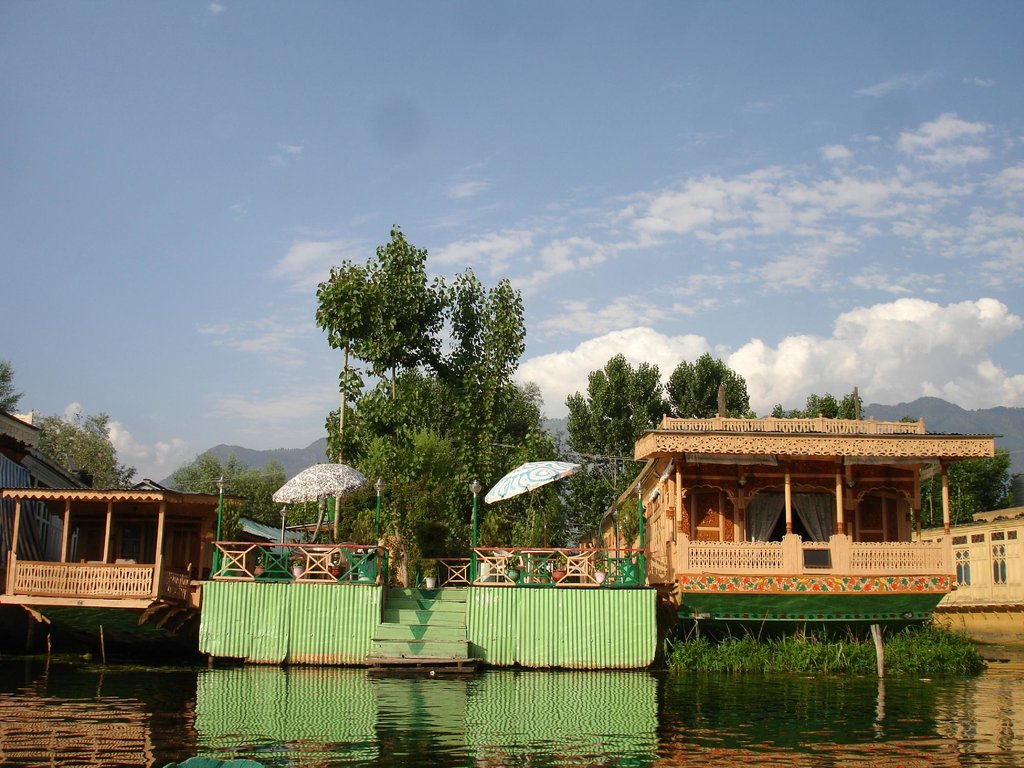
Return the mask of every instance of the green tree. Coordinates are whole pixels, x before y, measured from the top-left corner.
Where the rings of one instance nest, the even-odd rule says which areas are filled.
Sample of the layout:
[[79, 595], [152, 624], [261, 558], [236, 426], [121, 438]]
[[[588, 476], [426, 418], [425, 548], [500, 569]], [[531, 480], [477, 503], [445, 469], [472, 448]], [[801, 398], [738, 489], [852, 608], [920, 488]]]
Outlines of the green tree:
[[78, 413], [73, 420], [67, 420], [56, 415], [45, 417], [38, 423], [40, 430], [39, 450], [58, 465], [78, 474], [92, 487], [106, 489], [126, 488], [130, 486], [136, 472], [135, 468], [120, 464], [109, 434], [109, 416], [104, 413], [87, 416]]
[[567, 424], [569, 449], [585, 463], [582, 470], [569, 478], [566, 484], [569, 510], [567, 520], [570, 538], [576, 539], [593, 531], [609, 507], [635, 476], [643, 464], [632, 460], [635, 443], [644, 432], [656, 426], [668, 409], [663, 394], [658, 367], [643, 363], [633, 368], [623, 355], [615, 355], [602, 369], [589, 373], [587, 394], [576, 393], [567, 399], [569, 413]]
[[13, 367], [9, 361], [5, 360], [0, 360], [0, 411], [7, 413], [13, 413], [18, 406], [22, 394], [15, 391], [13, 382], [14, 376], [14, 372]]
[[[992, 458], [968, 460], [951, 463], [948, 468], [949, 482], [950, 518], [953, 525], [971, 522], [976, 513], [1005, 508], [1012, 503], [1010, 492], [1010, 454], [1004, 449], [998, 449]], [[941, 527], [943, 523], [941, 483], [941, 475], [935, 475], [922, 484], [922, 525], [926, 527]]]
[[224, 478], [224, 493], [231, 497], [243, 497], [243, 501], [239, 502], [229, 499], [225, 506], [224, 524], [222, 528], [222, 539], [233, 538], [237, 531], [238, 517], [244, 517], [275, 527], [279, 522], [279, 506], [272, 501], [272, 494], [285, 483], [285, 471], [277, 461], [269, 460], [262, 469], [252, 468], [238, 461], [233, 453], [223, 463], [214, 453], [206, 452], [198, 456], [190, 463], [180, 467], [171, 475], [171, 487], [181, 491], [199, 493], [218, 494], [217, 480]]
[[778, 418], [814, 418], [820, 416], [827, 418], [833, 418], [854, 420], [862, 409], [862, 400], [856, 392], [844, 396], [840, 402], [833, 395], [827, 392], [823, 395], [812, 394], [807, 397], [804, 409], [796, 409], [786, 412], [779, 403], [774, 408], [771, 415]]
[[686, 418], [707, 418], [715, 416], [718, 411], [718, 392], [720, 385], [724, 384], [726, 391], [726, 416], [739, 418], [752, 416], [745, 380], [719, 359], [713, 358], [706, 352], [695, 363], [681, 362], [671, 374], [666, 387], [673, 415]]

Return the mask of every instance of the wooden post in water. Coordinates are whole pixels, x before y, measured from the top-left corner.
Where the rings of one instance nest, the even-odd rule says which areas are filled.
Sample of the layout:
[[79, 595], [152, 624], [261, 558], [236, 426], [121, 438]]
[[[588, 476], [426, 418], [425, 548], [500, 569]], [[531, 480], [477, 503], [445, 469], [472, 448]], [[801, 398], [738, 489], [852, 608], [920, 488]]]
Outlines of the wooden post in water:
[[876, 654], [876, 658], [877, 674], [880, 679], [885, 677], [884, 660], [884, 648], [882, 640], [882, 634], [880, 624], [872, 624], [870, 627], [872, 638], [874, 642]]
[[102, 664], [106, 665], [105, 646], [103, 629], [103, 625], [99, 625], [99, 635], [101, 655]]

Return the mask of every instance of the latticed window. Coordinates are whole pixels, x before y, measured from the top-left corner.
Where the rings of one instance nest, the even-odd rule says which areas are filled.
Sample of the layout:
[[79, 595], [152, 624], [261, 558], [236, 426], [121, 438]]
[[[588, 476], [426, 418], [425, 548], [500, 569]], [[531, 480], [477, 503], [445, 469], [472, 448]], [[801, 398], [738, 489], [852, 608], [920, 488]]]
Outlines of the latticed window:
[[955, 550], [956, 576], [957, 587], [970, 586], [971, 582], [970, 565], [970, 552], [966, 549]]
[[993, 583], [997, 585], [1005, 585], [1007, 578], [1005, 544], [998, 544], [992, 546]]

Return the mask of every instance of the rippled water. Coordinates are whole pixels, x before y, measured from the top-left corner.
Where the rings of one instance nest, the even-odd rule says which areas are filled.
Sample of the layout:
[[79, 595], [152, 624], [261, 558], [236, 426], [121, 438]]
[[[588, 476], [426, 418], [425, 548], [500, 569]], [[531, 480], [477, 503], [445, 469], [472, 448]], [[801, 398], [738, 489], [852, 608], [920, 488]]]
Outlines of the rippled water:
[[1024, 654], [992, 653], [1009, 661], [994, 662], [981, 677], [954, 680], [815, 678], [734, 678], [642, 672], [549, 672], [489, 670], [468, 678], [384, 677], [357, 669], [291, 668], [172, 669], [0, 660], [0, 763], [7, 765], [98, 766], [160, 766], [195, 755], [224, 759], [246, 757], [270, 766], [444, 766], [671, 765], [694, 766], [871, 766], [875, 768], [929, 766], [1024, 766]]

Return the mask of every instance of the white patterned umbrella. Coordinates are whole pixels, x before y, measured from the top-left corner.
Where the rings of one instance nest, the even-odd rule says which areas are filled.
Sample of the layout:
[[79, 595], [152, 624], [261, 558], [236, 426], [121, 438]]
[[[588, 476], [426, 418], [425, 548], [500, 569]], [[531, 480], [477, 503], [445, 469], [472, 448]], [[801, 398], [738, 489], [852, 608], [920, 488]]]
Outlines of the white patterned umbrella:
[[287, 504], [313, 501], [343, 495], [367, 486], [367, 478], [349, 465], [324, 463], [314, 465], [304, 470], [288, 481], [271, 496], [274, 502]]
[[500, 479], [488, 492], [484, 499], [486, 503], [492, 503], [510, 498], [571, 475], [580, 469], [580, 465], [567, 462], [551, 461], [527, 462], [513, 470]]

